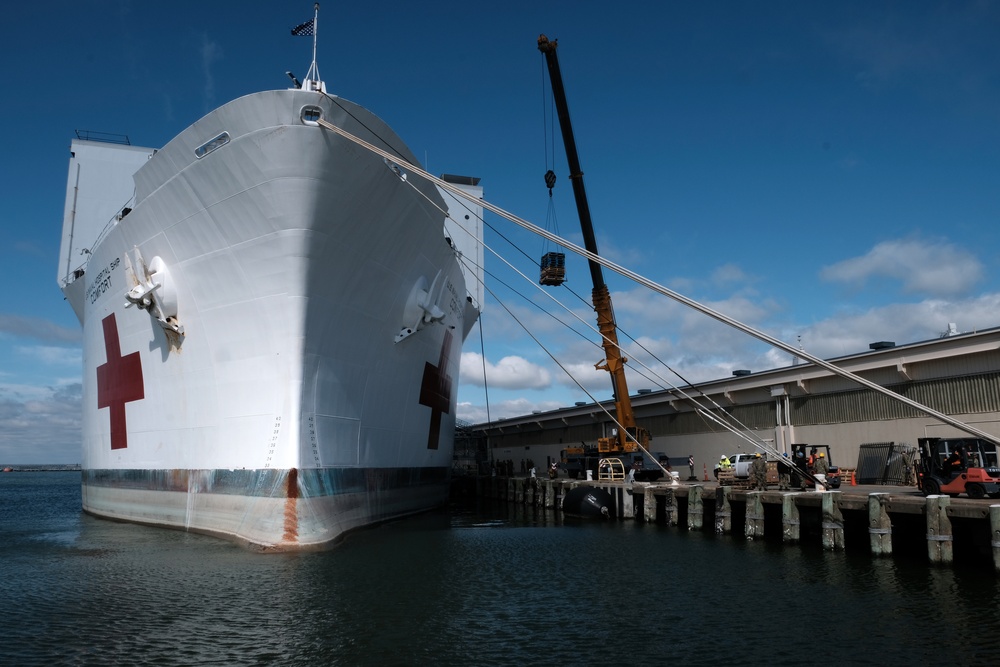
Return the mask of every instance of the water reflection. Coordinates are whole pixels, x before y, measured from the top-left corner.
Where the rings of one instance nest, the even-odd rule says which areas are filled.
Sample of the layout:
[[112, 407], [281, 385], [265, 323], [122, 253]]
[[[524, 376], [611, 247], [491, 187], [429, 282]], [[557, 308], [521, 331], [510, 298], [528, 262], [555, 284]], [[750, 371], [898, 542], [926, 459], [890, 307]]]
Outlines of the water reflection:
[[994, 573], [962, 568], [931, 568], [917, 560], [871, 559], [865, 554], [832, 552], [637, 523], [566, 520], [551, 511], [497, 504], [462, 505], [361, 531], [328, 553], [260, 555], [211, 537], [99, 520], [79, 513], [78, 483], [41, 493], [51, 504], [43, 513], [22, 503], [19, 517], [4, 509], [4, 541], [0, 542], [0, 577], [9, 609], [0, 657], [3, 664], [95, 664], [153, 662], [160, 664], [364, 664], [397, 665], [678, 663], [689, 665], [788, 665], [835, 659], [850, 664], [988, 663], [999, 648], [1000, 598]]

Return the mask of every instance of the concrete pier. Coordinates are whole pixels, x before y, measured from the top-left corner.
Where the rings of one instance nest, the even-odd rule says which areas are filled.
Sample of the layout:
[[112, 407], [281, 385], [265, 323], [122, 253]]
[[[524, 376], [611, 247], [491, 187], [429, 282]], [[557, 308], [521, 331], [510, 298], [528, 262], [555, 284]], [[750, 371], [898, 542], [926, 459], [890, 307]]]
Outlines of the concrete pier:
[[868, 508], [870, 544], [872, 556], [892, 556], [892, 530], [891, 521], [886, 507], [891, 494], [885, 493], [871, 493], [869, 497]]
[[841, 550], [845, 548], [843, 518], [838, 500], [840, 496], [840, 491], [829, 491], [821, 494], [822, 502], [822, 543], [824, 548], [830, 550]]
[[[1000, 505], [994, 501], [942, 496], [925, 497], [912, 487], [843, 487], [838, 491], [804, 492], [752, 491], [712, 484], [633, 483], [558, 479], [481, 477], [469, 486], [478, 496], [532, 507], [561, 510], [561, 500], [570, 489], [583, 485], [599, 487], [607, 491], [613, 500], [612, 514], [614, 518], [675, 526], [688, 530], [709, 530], [724, 535], [733, 535], [734, 518], [743, 522], [736, 539], [756, 540], [780, 538], [785, 545], [817, 544], [826, 550], [864, 549], [874, 557], [894, 557], [894, 541], [911, 546], [925, 541], [928, 564], [947, 566], [955, 562], [957, 549], [964, 560], [979, 559], [1000, 573]], [[902, 552], [912, 554], [912, 547]]]
[[994, 566], [997, 571], [1000, 572], [1000, 505], [990, 505], [991, 544]]
[[953, 538], [951, 521], [946, 513], [951, 500], [949, 496], [935, 495], [926, 497], [927, 536], [928, 546], [928, 559], [932, 563], [950, 564], [953, 560]]
[[800, 520], [798, 506], [796, 502], [797, 493], [785, 493], [782, 497], [782, 532], [783, 542], [790, 543], [797, 543], [800, 539]]
[[715, 519], [715, 532], [722, 534], [730, 534], [732, 527], [730, 498], [733, 491], [731, 487], [719, 486], [716, 490]]
[[[688, 498], [687, 519], [687, 524], [688, 530], [701, 530], [703, 525], [704, 508], [703, 501], [703, 494], [704, 486], [696, 485], [689, 488]], [[996, 540], [1000, 540], [1000, 531], [998, 531]], [[1000, 520], [1000, 514], [998, 514], [998, 520]]]
[[745, 523], [745, 535], [748, 540], [752, 540], [756, 538], [763, 538], [765, 531], [765, 523], [764, 508], [762, 498], [763, 492], [759, 491], [747, 492]]

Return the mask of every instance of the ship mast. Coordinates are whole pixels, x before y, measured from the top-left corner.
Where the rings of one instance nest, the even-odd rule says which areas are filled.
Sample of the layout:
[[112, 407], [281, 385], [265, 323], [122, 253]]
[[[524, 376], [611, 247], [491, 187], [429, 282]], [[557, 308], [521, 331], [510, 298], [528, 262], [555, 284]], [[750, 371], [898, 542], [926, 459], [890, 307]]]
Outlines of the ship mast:
[[[593, 260], [588, 259], [593, 284], [592, 299], [597, 316], [605, 357], [603, 362], [595, 364], [595, 368], [606, 370], [611, 374], [617, 420], [622, 427], [615, 438], [601, 438], [598, 443], [600, 452], [634, 452], [641, 446], [644, 450], [648, 447], [649, 436], [647, 430], [637, 428], [628, 390], [624, 365], [628, 360], [621, 354], [610, 293], [604, 281], [601, 265]], [[583, 177], [569, 115], [568, 107], [556, 53], [557, 40], [550, 41], [544, 34], [538, 37], [538, 48], [545, 56], [568, 163], [573, 191], [586, 250], [599, 256], [584, 185]]]
[[292, 80], [296, 88], [301, 87], [308, 90], [326, 93], [325, 83], [321, 80], [317, 63], [318, 21], [319, 4], [317, 1], [314, 5], [314, 17], [308, 21], [293, 27], [290, 33], [294, 36], [313, 36], [312, 63], [301, 85], [290, 72], [286, 73]]

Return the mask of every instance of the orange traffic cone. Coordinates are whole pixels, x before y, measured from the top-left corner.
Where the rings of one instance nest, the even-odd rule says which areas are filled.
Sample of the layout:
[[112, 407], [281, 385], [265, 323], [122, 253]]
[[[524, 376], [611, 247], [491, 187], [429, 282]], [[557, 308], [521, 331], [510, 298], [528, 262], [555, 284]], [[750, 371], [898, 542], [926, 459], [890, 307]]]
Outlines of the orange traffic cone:
[[708, 483], [709, 479], [707, 473], [707, 464], [703, 464], [704, 474], [704, 481]]
[[851, 486], [857, 486], [857, 484], [854, 470], [852, 470], [851, 477]]

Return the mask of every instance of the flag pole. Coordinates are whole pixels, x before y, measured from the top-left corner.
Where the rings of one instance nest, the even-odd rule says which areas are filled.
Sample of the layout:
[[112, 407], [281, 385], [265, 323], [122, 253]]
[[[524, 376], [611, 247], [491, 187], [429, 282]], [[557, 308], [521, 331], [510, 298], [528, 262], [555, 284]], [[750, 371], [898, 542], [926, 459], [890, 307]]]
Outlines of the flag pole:
[[[319, 2], [314, 3], [314, 15], [312, 19], [296, 26], [291, 31], [292, 36], [313, 36], [313, 46], [312, 61], [303, 82], [307, 90], [326, 92], [325, 85], [320, 78], [317, 61], [318, 37], [318, 24]], [[293, 81], [298, 88], [300, 85], [293, 76]]]
[[315, 78], [318, 82], [320, 78], [316, 62], [317, 58], [318, 23], [318, 18], [319, 4], [317, 1], [314, 5], [313, 42], [313, 54], [311, 70], [315, 70]]

